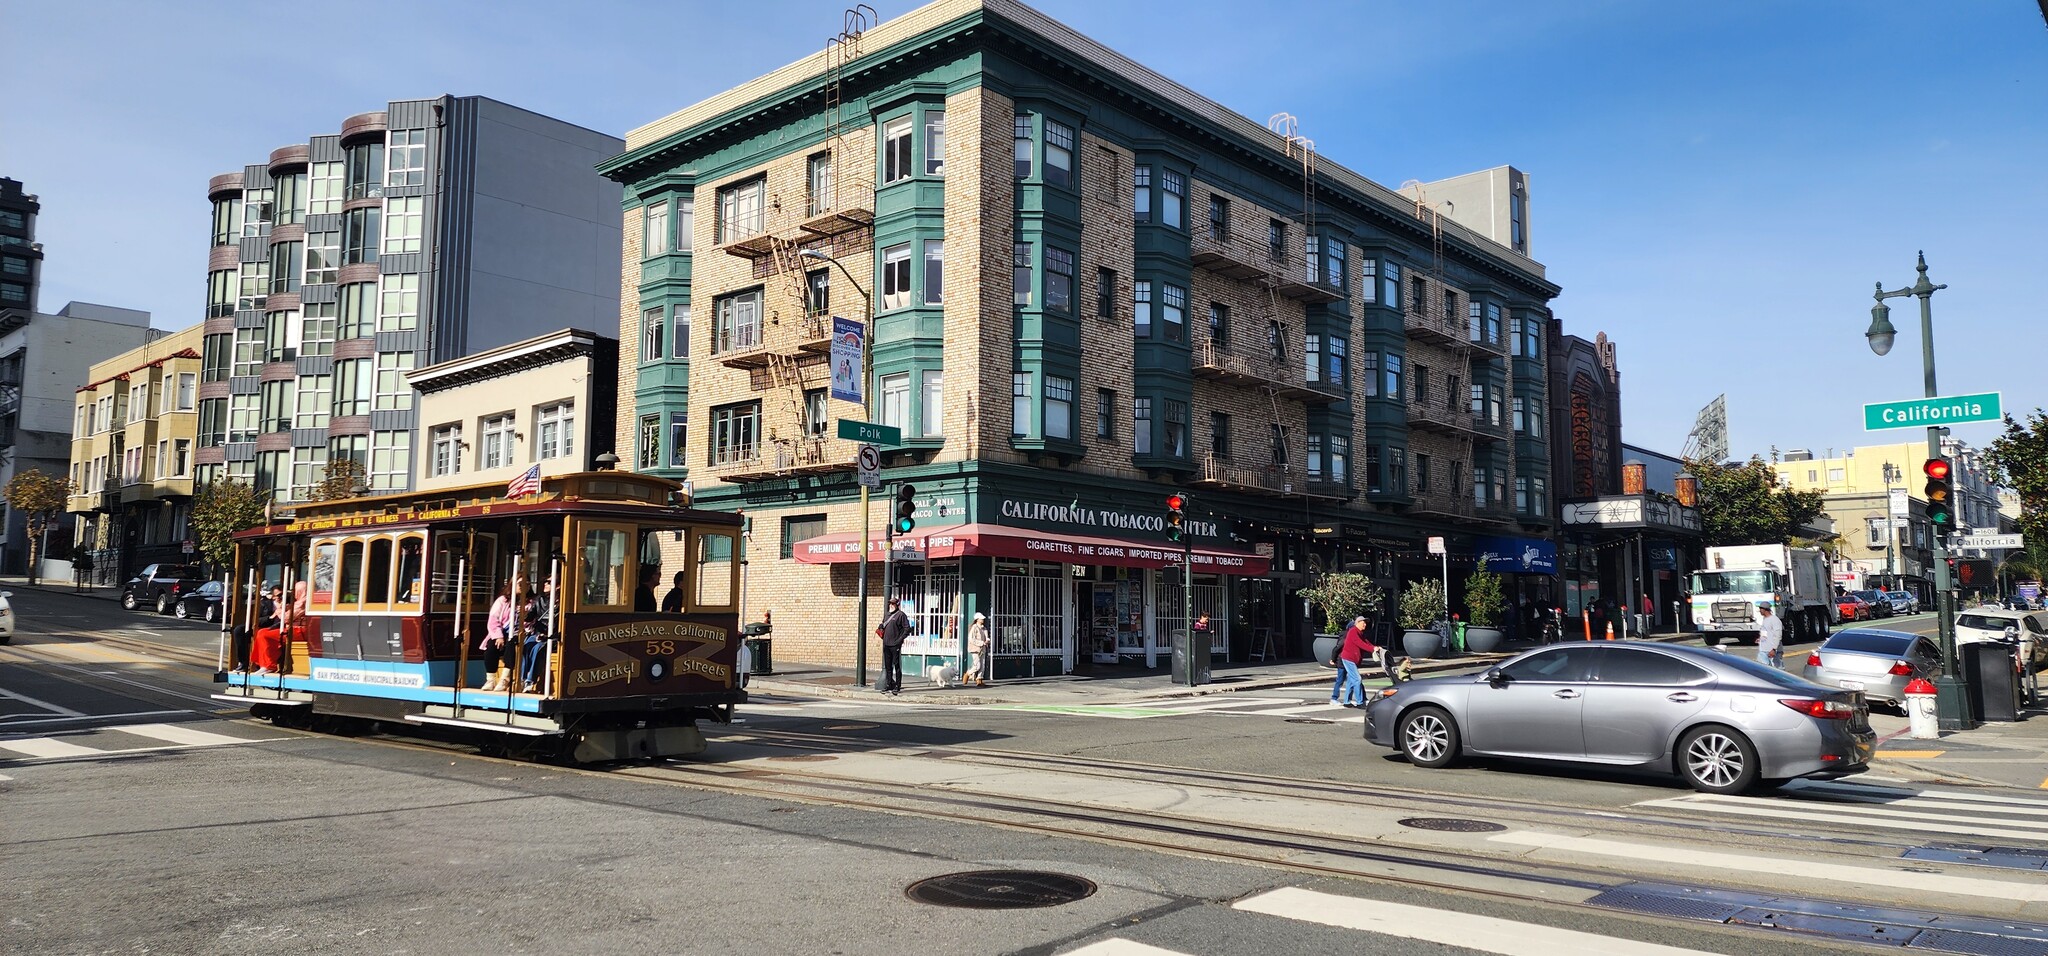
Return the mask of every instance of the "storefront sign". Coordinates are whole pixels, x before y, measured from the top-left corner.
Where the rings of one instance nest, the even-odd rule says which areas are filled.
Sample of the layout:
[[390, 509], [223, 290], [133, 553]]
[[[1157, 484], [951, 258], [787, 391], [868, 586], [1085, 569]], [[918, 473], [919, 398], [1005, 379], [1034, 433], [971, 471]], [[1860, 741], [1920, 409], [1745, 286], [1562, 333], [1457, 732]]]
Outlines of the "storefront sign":
[[1561, 507], [1561, 518], [1564, 525], [1619, 529], [1669, 529], [1697, 534], [1701, 530], [1698, 510], [1650, 496], [1608, 496], [1589, 501], [1564, 503]]
[[[1067, 502], [1049, 502], [1002, 498], [999, 502], [999, 513], [1003, 523], [1012, 525], [1029, 524], [1056, 526], [1064, 530], [1077, 530], [1095, 534], [1126, 534], [1134, 532], [1165, 536], [1166, 514], [1163, 502], [1156, 514], [1088, 506], [1077, 499]], [[1185, 532], [1193, 538], [1221, 538], [1219, 522], [1188, 518], [1184, 524]]]
[[1338, 538], [1343, 536], [1345, 529], [1344, 525], [1333, 523], [1317, 523], [1311, 525], [1311, 534], [1318, 538]]
[[1545, 540], [1498, 536], [1481, 537], [1477, 543], [1480, 570], [1497, 573], [1553, 575], [1557, 573], [1557, 553], [1555, 543]]

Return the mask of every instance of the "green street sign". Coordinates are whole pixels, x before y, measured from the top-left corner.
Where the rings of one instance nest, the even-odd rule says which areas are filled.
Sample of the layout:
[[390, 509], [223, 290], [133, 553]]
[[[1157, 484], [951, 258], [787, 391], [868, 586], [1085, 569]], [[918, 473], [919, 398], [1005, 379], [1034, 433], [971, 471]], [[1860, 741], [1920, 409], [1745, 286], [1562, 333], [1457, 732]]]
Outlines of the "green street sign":
[[1864, 406], [1866, 431], [1913, 427], [1930, 427], [1973, 422], [1994, 422], [2002, 419], [2001, 392], [1993, 392], [1949, 397], [1927, 398], [1868, 404]]
[[847, 419], [838, 419], [837, 434], [839, 438], [861, 442], [892, 446], [901, 444], [901, 427], [855, 421]]

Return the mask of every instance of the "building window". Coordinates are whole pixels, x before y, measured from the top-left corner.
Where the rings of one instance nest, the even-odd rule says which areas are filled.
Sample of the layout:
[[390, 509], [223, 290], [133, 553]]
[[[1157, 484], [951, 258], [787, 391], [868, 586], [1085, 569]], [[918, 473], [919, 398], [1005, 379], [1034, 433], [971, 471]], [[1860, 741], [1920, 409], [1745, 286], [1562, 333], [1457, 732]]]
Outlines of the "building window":
[[883, 155], [884, 169], [882, 184], [895, 183], [909, 178], [913, 174], [912, 121], [908, 115], [885, 122], [883, 129], [884, 150]]
[[804, 414], [803, 431], [807, 438], [817, 439], [825, 437], [830, 419], [828, 404], [828, 389], [806, 389], [803, 394], [803, 410]]
[[1165, 445], [1164, 452], [1167, 456], [1185, 459], [1188, 455], [1187, 443], [1189, 420], [1189, 410], [1188, 403], [1176, 400], [1168, 399], [1165, 403], [1166, 418], [1165, 425]]
[[1229, 200], [1212, 193], [1208, 201], [1208, 235], [1211, 240], [1220, 243], [1227, 243], [1230, 238], [1229, 213]]
[[372, 335], [376, 325], [376, 285], [369, 283], [352, 283], [340, 287], [338, 295], [338, 314], [337, 339], [344, 341]]
[[371, 359], [366, 358], [347, 360], [339, 360], [334, 363], [334, 393], [333, 416], [338, 417], [357, 416], [369, 414], [373, 380]]
[[196, 408], [196, 397], [197, 375], [193, 373], [176, 373], [175, 378], [175, 409], [179, 411], [190, 411]]
[[237, 311], [262, 311], [266, 307], [269, 282], [269, 265], [267, 261], [243, 262], [240, 271], [241, 287], [236, 306]]
[[1310, 481], [1324, 481], [1324, 436], [1318, 433], [1311, 432], [1306, 436], [1307, 458], [1307, 476]]
[[1074, 258], [1071, 252], [1048, 246], [1045, 251], [1046, 265], [1046, 309], [1059, 312], [1070, 312], [1074, 281]]
[[1161, 284], [1160, 314], [1168, 341], [1178, 342], [1185, 340], [1185, 319], [1187, 292], [1185, 288], [1171, 284]]
[[302, 375], [297, 380], [297, 388], [294, 427], [300, 429], [323, 429], [328, 426], [333, 403], [334, 377], [330, 375]]
[[1381, 302], [1396, 311], [1400, 311], [1402, 302], [1400, 269], [1395, 263], [1387, 262], [1383, 264], [1381, 279]]
[[344, 164], [340, 162], [322, 162], [311, 164], [310, 170], [308, 211], [312, 214], [333, 214], [341, 211], [344, 174]]
[[213, 204], [213, 245], [218, 246], [232, 244], [241, 237], [241, 223], [242, 203], [238, 197], [216, 200]]
[[1389, 354], [1384, 357], [1385, 377], [1385, 389], [1384, 394], [1390, 397], [1397, 397], [1402, 394], [1402, 356]]
[[426, 131], [422, 129], [410, 130], [392, 130], [389, 135], [387, 186], [420, 186], [425, 184], [425, 146]]
[[758, 457], [758, 443], [760, 412], [760, 403], [755, 401], [711, 409], [710, 415], [711, 439], [708, 464], [715, 465], [754, 460]]
[[1527, 242], [1525, 230], [1525, 198], [1518, 193], [1510, 193], [1511, 247], [1514, 251], [1527, 253]]
[[1287, 227], [1284, 221], [1276, 219], [1269, 219], [1267, 240], [1269, 260], [1276, 262], [1283, 262], [1287, 254]]
[[1031, 255], [1033, 250], [1029, 243], [1014, 243], [1013, 248], [1013, 306], [1024, 309], [1031, 305], [1033, 288]]
[[234, 352], [232, 375], [238, 377], [259, 375], [265, 358], [265, 328], [242, 328], [235, 331]]
[[536, 460], [545, 460], [574, 455], [574, 404], [570, 400], [541, 406], [535, 410], [535, 430], [536, 434], [535, 453]]
[[346, 265], [374, 263], [378, 261], [381, 211], [376, 208], [361, 208], [347, 211], [343, 216], [342, 263]]
[[270, 226], [273, 207], [273, 191], [269, 188], [255, 188], [245, 190], [243, 198], [242, 234], [246, 239], [263, 236]]
[[923, 437], [933, 438], [943, 435], [944, 412], [943, 397], [943, 372], [936, 370], [921, 371], [920, 394], [920, 430]]
[[409, 484], [411, 431], [376, 431], [371, 434], [370, 461], [368, 472], [370, 486], [376, 490], [401, 490]]
[[1426, 404], [1429, 390], [1430, 367], [1418, 364], [1413, 367], [1411, 376], [1412, 400], [1419, 405]]
[[923, 260], [924, 264], [923, 277], [923, 302], [927, 305], [943, 305], [944, 249], [943, 240], [924, 240], [923, 245]]
[[1133, 282], [1134, 294], [1134, 338], [1146, 338], [1150, 336], [1152, 316], [1151, 311], [1152, 283], [1148, 280], [1139, 280]]
[[513, 460], [513, 439], [514, 417], [510, 412], [481, 419], [480, 427], [479, 469], [488, 469], [510, 465]]
[[1514, 481], [1515, 509], [1518, 513], [1528, 514], [1530, 510], [1530, 479], [1525, 476], [1517, 476]]
[[298, 314], [293, 311], [267, 313], [265, 329], [266, 339], [265, 362], [282, 362], [296, 356], [289, 348], [290, 335], [297, 330]]
[[1114, 440], [1114, 413], [1117, 395], [1115, 391], [1107, 389], [1098, 389], [1098, 399], [1096, 437], [1103, 440]]
[[150, 419], [149, 408], [150, 385], [145, 380], [129, 386], [126, 424], [139, 423]]
[[1211, 451], [1214, 458], [1220, 461], [1228, 461], [1230, 454], [1230, 418], [1228, 414], [1220, 412], [1211, 412]]
[[1309, 282], [1316, 282], [1320, 280], [1320, 253], [1321, 241], [1320, 237], [1312, 235], [1305, 237], [1304, 251], [1303, 280]]
[[1161, 170], [1160, 175], [1160, 205], [1161, 221], [1163, 225], [1176, 228], [1183, 227], [1183, 211], [1185, 195], [1185, 179], [1180, 173], [1170, 170]]
[[646, 415], [640, 417], [637, 433], [637, 467], [642, 471], [661, 467], [660, 445], [661, 419], [659, 415]]
[[433, 428], [431, 435], [430, 474], [436, 478], [461, 473], [462, 426], [457, 422]]
[[1320, 382], [1322, 365], [1321, 336], [1315, 333], [1309, 333], [1304, 336], [1304, 363], [1306, 380], [1311, 383]]
[[1057, 376], [1047, 376], [1045, 380], [1045, 413], [1044, 434], [1049, 439], [1073, 439], [1073, 409], [1075, 385], [1073, 379]]
[[1015, 178], [1020, 181], [1029, 179], [1032, 175], [1033, 163], [1033, 114], [1021, 112], [1016, 114], [1013, 121], [1014, 165]]
[[1378, 260], [1370, 258], [1363, 258], [1360, 265], [1361, 277], [1360, 292], [1365, 303], [1372, 304], [1378, 301], [1379, 284], [1378, 271]]
[[911, 304], [911, 247], [909, 243], [903, 243], [882, 249], [881, 280], [881, 309], [888, 310], [904, 308]]
[[1139, 455], [1150, 455], [1152, 451], [1152, 399], [1148, 397], [1135, 397], [1133, 406], [1134, 424], [1133, 430], [1134, 444], [1134, 452]]
[[384, 238], [383, 253], [388, 254], [417, 253], [422, 247], [423, 212], [425, 200], [422, 196], [387, 199], [384, 226]]
[[275, 225], [297, 225], [303, 223], [306, 209], [306, 198], [305, 193], [306, 175], [303, 171], [276, 175], [273, 179], [273, 192], [274, 198], [273, 221]]
[[757, 178], [748, 182], [719, 189], [720, 215], [718, 224], [719, 244], [725, 244], [745, 239], [761, 233], [763, 225], [765, 178]]
[[1209, 340], [1213, 345], [1222, 346], [1228, 345], [1229, 335], [1229, 308], [1223, 304], [1212, 302], [1209, 307], [1208, 321], [1209, 329]]
[[672, 357], [679, 359], [688, 359], [690, 341], [691, 307], [685, 303], [673, 307], [673, 317], [671, 343]]
[[924, 151], [924, 173], [929, 176], [943, 176], [945, 147], [946, 117], [945, 111], [929, 110], [925, 113], [924, 129], [925, 133]]
[[906, 429], [909, 423], [910, 377], [908, 372], [884, 375], [879, 380], [880, 394], [879, 416], [882, 424]]
[[1024, 437], [1029, 435], [1032, 416], [1032, 399], [1031, 384], [1032, 372], [1014, 372], [1012, 384], [1012, 437]]
[[669, 422], [669, 444], [668, 465], [673, 468], [683, 468], [687, 466], [686, 452], [687, 448], [687, 412], [670, 412], [668, 416]]
[[1527, 430], [1527, 424], [1525, 408], [1526, 404], [1524, 398], [1517, 397], [1510, 400], [1512, 429], [1518, 434], [1525, 434]]
[[1277, 466], [1285, 466], [1289, 463], [1288, 444], [1288, 429], [1284, 425], [1274, 424], [1269, 427], [1270, 447], [1270, 464]]
[[[1426, 494], [1428, 490], [1431, 468], [1431, 456], [1424, 454], [1416, 454], [1415, 459], [1414, 491], [1419, 494]], [[1396, 485], [1397, 493], [1400, 489]]]
[[1502, 344], [1501, 329], [1501, 308], [1496, 304], [1488, 304], [1485, 311], [1484, 341], [1489, 344], [1498, 346]]
[[324, 479], [327, 460], [325, 448], [295, 448], [291, 468], [289, 499], [299, 501], [310, 501], [318, 496]]
[[643, 258], [651, 258], [668, 253], [669, 229], [669, 203], [665, 199], [647, 203], [642, 209], [643, 243]]
[[345, 198], [351, 200], [356, 199], [381, 197], [384, 177], [384, 144], [380, 142], [356, 144], [346, 150], [347, 170]]
[[1277, 365], [1284, 365], [1286, 359], [1284, 347], [1283, 330], [1280, 322], [1276, 319], [1269, 319], [1267, 341], [1271, 360]]
[[803, 541], [826, 533], [827, 523], [827, 515], [803, 515], [783, 518], [780, 557], [788, 560], [794, 556], [794, 546]]
[[192, 440], [180, 438], [173, 441], [171, 451], [170, 470], [164, 474], [168, 477], [189, 477], [192, 460]]
[[418, 328], [419, 275], [415, 273], [386, 275], [382, 279], [380, 312], [377, 327], [380, 331], [412, 331]]
[[641, 361], [646, 362], [659, 360], [665, 357], [664, 346], [664, 338], [667, 322], [667, 317], [663, 308], [655, 307], [643, 311], [641, 354]]
[[673, 249], [678, 252], [690, 252], [693, 248], [694, 211], [694, 196], [681, 196], [676, 201], [676, 210]]
[[1072, 185], [1073, 173], [1073, 154], [1075, 135], [1073, 128], [1047, 119], [1045, 126], [1045, 182], [1049, 185], [1065, 187]]
[[290, 465], [291, 455], [290, 451], [266, 451], [257, 453], [255, 479], [255, 489], [273, 501], [285, 501], [289, 493]]
[[1148, 165], [1138, 165], [1133, 167], [1133, 213], [1135, 223], [1146, 224], [1152, 222], [1151, 203], [1152, 181], [1152, 167]]
[[762, 327], [761, 323], [762, 291], [757, 289], [716, 299], [712, 351], [713, 355], [758, 347], [761, 343]]
[[1097, 314], [1100, 319], [1115, 319], [1115, 305], [1117, 293], [1117, 272], [1108, 268], [1099, 268], [1097, 278]]
[[1326, 254], [1324, 259], [1325, 269], [1324, 282], [1333, 288], [1341, 290], [1346, 289], [1346, 246], [1343, 242], [1332, 237], [1326, 240], [1327, 244]]
[[215, 447], [225, 443], [227, 435], [227, 418], [228, 400], [223, 398], [201, 400], [199, 408], [198, 436], [201, 447]]
[[1329, 384], [1341, 388], [1346, 385], [1347, 352], [1348, 348], [1346, 340], [1332, 336], [1329, 341], [1329, 349], [1327, 357], [1327, 380]]
[[309, 232], [305, 249], [305, 284], [331, 284], [337, 280], [341, 255], [341, 233], [337, 231]]
[[[1365, 398], [1380, 397], [1380, 384], [1379, 371], [1381, 352], [1374, 350], [1361, 353], [1361, 390]], [[1399, 393], [1392, 393], [1387, 397], [1400, 398]]]
[[209, 292], [207, 318], [230, 317], [236, 311], [239, 282], [238, 271], [233, 269], [214, 271], [209, 274]]
[[822, 152], [808, 156], [806, 164], [807, 217], [817, 216], [834, 210], [834, 170], [833, 157], [830, 152]]
[[415, 354], [411, 352], [391, 352], [376, 355], [375, 410], [399, 410], [411, 408], [413, 403], [412, 390], [407, 380], [407, 375], [415, 366]]
[[1541, 515], [1548, 513], [1547, 496], [1547, 479], [1541, 476], [1532, 478], [1532, 499], [1533, 513]]
[[256, 394], [239, 394], [230, 396], [228, 442], [233, 443], [253, 442], [260, 431], [260, 419], [261, 415], [260, 396]]

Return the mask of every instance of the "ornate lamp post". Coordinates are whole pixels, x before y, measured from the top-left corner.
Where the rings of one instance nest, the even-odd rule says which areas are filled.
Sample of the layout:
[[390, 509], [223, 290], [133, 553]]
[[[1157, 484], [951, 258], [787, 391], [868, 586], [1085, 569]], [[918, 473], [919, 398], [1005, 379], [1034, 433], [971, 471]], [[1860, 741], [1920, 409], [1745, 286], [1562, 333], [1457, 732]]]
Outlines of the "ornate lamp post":
[[[1978, 724], [1969, 706], [1967, 680], [1960, 670], [1955, 639], [1954, 600], [1946, 543], [1938, 532], [1932, 535], [1933, 565], [1938, 613], [1938, 635], [1943, 658], [1942, 672], [1936, 679], [1938, 720], [1941, 730], [1966, 730]], [[1876, 283], [1872, 320], [1865, 334], [1874, 353], [1882, 357], [1892, 349], [1897, 333], [1889, 318], [1887, 299], [1911, 296], [1919, 298], [1923, 345], [1923, 368], [1925, 397], [1937, 398], [1931, 301], [1933, 292], [1947, 288], [1945, 284], [1930, 283], [1923, 252], [1919, 253], [1916, 283], [1896, 291], [1884, 291], [1882, 282]], [[1929, 426], [1926, 438], [1929, 458], [1939, 457], [1942, 427]]]

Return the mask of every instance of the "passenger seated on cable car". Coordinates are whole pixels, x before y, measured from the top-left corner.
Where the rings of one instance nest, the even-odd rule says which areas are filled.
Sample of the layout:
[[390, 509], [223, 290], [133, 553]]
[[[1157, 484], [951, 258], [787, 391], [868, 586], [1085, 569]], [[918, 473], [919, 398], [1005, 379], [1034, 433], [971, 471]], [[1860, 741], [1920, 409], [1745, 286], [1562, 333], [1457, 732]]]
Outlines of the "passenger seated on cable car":
[[274, 583], [266, 583], [258, 608], [256, 625], [251, 651], [251, 662], [255, 667], [254, 673], [260, 676], [278, 673], [280, 665], [280, 654], [283, 637], [280, 618], [282, 597], [282, 588]]
[[553, 580], [542, 581], [542, 591], [537, 594], [529, 594], [522, 611], [523, 637], [521, 665], [523, 689], [526, 694], [539, 692], [541, 679], [546, 672], [549, 640], [555, 618]]
[[655, 594], [655, 584], [658, 578], [658, 567], [643, 567], [640, 572], [639, 584], [635, 592], [633, 611], [638, 612], [653, 613], [658, 611], [658, 604]]
[[673, 574], [672, 583], [672, 588], [663, 598], [661, 603], [660, 612], [668, 614], [682, 614], [685, 610], [684, 571], [679, 569]]

